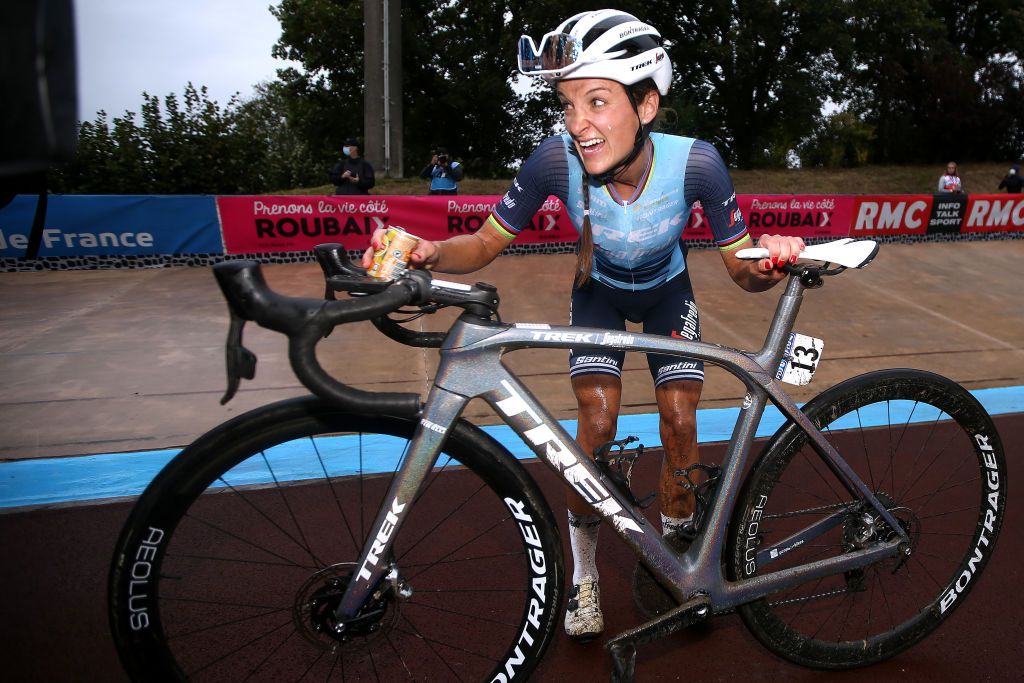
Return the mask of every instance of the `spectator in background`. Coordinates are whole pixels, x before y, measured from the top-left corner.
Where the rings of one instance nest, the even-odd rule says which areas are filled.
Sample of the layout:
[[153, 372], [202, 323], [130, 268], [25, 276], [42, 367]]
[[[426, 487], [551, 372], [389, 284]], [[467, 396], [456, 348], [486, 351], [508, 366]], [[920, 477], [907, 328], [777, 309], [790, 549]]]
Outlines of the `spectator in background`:
[[958, 174], [958, 165], [954, 162], [949, 162], [946, 169], [946, 173], [940, 177], [938, 184], [938, 193], [950, 193], [961, 194], [964, 192], [961, 180]]
[[374, 171], [370, 163], [360, 157], [360, 147], [358, 141], [354, 138], [347, 138], [341, 150], [343, 155], [334, 166], [329, 174], [331, 182], [335, 185], [335, 195], [368, 195], [370, 190], [375, 184]]
[[1021, 193], [1024, 182], [1020, 176], [1020, 168], [1019, 164], [1013, 164], [1004, 178], [999, 184], [998, 189], [1005, 189], [1007, 193]]
[[464, 169], [460, 163], [450, 158], [448, 151], [443, 147], [438, 147], [430, 162], [420, 173], [421, 178], [430, 180], [429, 195], [453, 195], [458, 194], [458, 183], [464, 177]]

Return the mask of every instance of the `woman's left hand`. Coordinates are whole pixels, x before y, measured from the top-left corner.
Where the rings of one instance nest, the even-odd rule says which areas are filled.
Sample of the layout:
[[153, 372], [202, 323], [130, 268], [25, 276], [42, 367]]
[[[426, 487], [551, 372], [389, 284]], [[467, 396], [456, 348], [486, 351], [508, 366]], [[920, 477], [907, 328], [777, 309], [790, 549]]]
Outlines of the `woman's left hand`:
[[782, 269], [785, 264], [791, 265], [796, 263], [799, 254], [805, 247], [804, 241], [798, 237], [775, 235], [761, 235], [758, 240], [757, 245], [768, 250], [769, 254], [768, 258], [757, 260], [756, 265], [759, 274], [767, 275], [773, 279], [780, 279], [786, 276]]

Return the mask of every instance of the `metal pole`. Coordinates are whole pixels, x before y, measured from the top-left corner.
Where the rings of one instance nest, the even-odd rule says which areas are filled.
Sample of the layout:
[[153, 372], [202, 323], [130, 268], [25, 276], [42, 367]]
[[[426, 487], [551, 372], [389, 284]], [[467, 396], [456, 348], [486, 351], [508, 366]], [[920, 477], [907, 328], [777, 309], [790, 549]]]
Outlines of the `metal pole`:
[[384, 139], [384, 170], [387, 175], [391, 177], [391, 158], [390, 141], [391, 115], [390, 86], [390, 13], [389, 0], [383, 0], [383, 51], [382, 60], [383, 82], [383, 117]]

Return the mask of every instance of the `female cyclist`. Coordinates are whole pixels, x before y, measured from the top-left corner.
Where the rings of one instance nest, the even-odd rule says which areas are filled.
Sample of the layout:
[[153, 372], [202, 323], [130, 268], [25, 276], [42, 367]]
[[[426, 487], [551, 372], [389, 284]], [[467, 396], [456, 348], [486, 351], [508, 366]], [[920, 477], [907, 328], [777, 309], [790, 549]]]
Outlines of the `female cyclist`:
[[[539, 45], [526, 35], [519, 41], [519, 71], [552, 83], [564, 112], [566, 134], [545, 139], [523, 165], [511, 186], [478, 233], [435, 242], [422, 239], [411, 257], [411, 266], [449, 273], [469, 273], [490, 263], [517, 235], [551, 194], [562, 200], [580, 235], [570, 314], [570, 325], [624, 330], [626, 320], [643, 325], [644, 332], [699, 340], [699, 321], [680, 237], [695, 202], [700, 201], [730, 276], [743, 290], [765, 291], [786, 277], [779, 267], [795, 260], [804, 243], [795, 237], [761, 236], [757, 243], [768, 250], [770, 258], [755, 262], [737, 260], [733, 251], [751, 243], [726, 166], [713, 146], [701, 140], [651, 133], [652, 124], [672, 80], [672, 68], [658, 30], [619, 10], [598, 10], [575, 15], [542, 37]], [[674, 471], [697, 461], [696, 412], [704, 375], [703, 363], [650, 353], [647, 360], [654, 381], [664, 454], [659, 491], [663, 534], [675, 533], [693, 517], [693, 498], [675, 482]], [[569, 375], [579, 408], [577, 442], [588, 454], [614, 438], [620, 406], [623, 352], [571, 351]], [[564, 628], [570, 637], [588, 641], [603, 632], [595, 555], [600, 517], [572, 490], [566, 495], [574, 569]], [[374, 249], [379, 248], [382, 231], [376, 232], [363, 263], [368, 266]]]

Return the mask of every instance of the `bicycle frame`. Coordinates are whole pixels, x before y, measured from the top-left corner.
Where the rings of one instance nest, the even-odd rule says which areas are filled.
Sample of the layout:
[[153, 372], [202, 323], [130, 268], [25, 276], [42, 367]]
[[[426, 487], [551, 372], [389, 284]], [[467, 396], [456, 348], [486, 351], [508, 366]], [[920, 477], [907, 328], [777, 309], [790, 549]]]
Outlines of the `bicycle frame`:
[[[755, 354], [707, 343], [639, 333], [533, 324], [498, 324], [463, 315], [451, 329], [442, 348], [440, 365], [403, 463], [390, 488], [357, 563], [357, 572], [338, 608], [339, 623], [354, 617], [383, 577], [398, 587], [398, 575], [380, 559], [390, 557], [391, 540], [442, 449], [445, 434], [472, 398], [483, 397], [526, 444], [605, 519], [681, 603], [698, 594], [707, 594], [715, 611], [723, 611], [808, 580], [859, 568], [896, 554], [909, 539], [901, 526], [779, 385], [774, 376], [798, 314], [805, 284], [794, 274], [779, 302], [762, 349]], [[748, 390], [722, 464], [721, 478], [705, 524], [685, 554], [676, 555], [638, 509], [633, 508], [535, 397], [500, 361], [505, 352], [526, 348], [611, 348], [633, 352], [650, 352], [697, 358], [722, 367], [743, 382]], [[733, 514], [757, 426], [769, 400], [806, 434], [820, 456], [855, 499], [864, 501], [899, 535], [895, 540], [835, 557], [735, 581], [723, 577], [721, 561], [728, 523]], [[843, 523], [848, 510], [840, 510], [773, 546], [754, 550], [758, 566], [769, 559], [771, 551], [795, 547]]]

